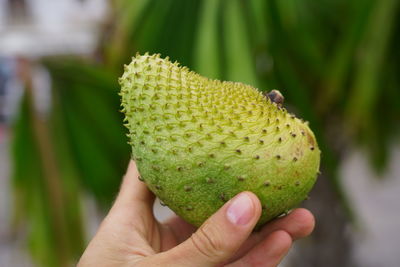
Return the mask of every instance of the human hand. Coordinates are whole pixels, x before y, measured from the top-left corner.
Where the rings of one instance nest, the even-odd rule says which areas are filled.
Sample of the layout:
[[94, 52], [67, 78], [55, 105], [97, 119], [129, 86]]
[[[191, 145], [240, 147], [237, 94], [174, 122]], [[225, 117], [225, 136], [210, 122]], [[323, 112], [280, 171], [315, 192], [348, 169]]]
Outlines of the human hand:
[[267, 224], [258, 232], [251, 233], [260, 216], [261, 206], [257, 196], [250, 192], [242, 192], [226, 203], [198, 229], [183, 221], [180, 217], [175, 217], [164, 223], [160, 223], [154, 218], [153, 211], [154, 195], [147, 189], [146, 185], [138, 180], [139, 173], [134, 162], [131, 161], [121, 187], [120, 192], [113, 206], [101, 225], [97, 233], [86, 249], [78, 264], [79, 267], [94, 266], [216, 266], [277, 266], [290, 248], [294, 240], [307, 236], [312, 232], [314, 225], [314, 217], [307, 209], [296, 209], [287, 216], [275, 220]]

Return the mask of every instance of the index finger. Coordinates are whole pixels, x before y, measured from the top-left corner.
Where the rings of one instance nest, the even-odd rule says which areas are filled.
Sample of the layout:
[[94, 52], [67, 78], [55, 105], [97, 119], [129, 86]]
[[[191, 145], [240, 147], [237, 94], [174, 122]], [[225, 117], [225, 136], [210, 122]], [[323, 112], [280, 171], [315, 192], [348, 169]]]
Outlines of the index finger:
[[130, 207], [139, 205], [151, 209], [153, 205], [155, 197], [154, 195], [140, 179], [140, 175], [135, 162], [132, 160], [130, 160], [127, 171], [123, 179], [121, 186], [120, 191], [114, 204], [114, 207], [125, 206], [130, 206]]

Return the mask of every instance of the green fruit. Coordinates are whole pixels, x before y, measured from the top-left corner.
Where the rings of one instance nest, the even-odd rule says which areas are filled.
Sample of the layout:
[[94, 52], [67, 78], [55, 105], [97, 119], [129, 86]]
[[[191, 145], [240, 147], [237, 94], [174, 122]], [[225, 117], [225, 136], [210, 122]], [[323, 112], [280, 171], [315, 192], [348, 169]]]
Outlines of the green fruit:
[[[265, 223], [294, 207], [304, 200], [315, 182], [319, 168], [320, 152], [313, 133], [303, 121], [290, 114], [286, 110], [253, 87], [240, 83], [211, 80], [156, 55], [151, 56], [147, 54], [134, 57], [120, 78], [122, 102], [122, 110], [125, 114], [125, 124], [129, 131], [129, 143], [132, 147], [132, 157], [137, 163], [141, 178], [154, 193], [175, 212], [193, 225], [199, 226], [233, 196], [245, 190], [255, 192], [262, 204], [262, 216], [257, 225]], [[269, 97], [277, 97], [275, 90]]]

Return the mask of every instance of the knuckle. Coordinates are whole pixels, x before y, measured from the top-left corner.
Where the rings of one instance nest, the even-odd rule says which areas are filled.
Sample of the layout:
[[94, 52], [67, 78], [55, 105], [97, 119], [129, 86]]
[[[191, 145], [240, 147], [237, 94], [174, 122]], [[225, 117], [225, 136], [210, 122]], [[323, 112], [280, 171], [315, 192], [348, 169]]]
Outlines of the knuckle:
[[190, 238], [194, 246], [200, 254], [211, 261], [215, 261], [216, 259], [220, 259], [226, 252], [228, 250], [226, 245], [219, 236], [207, 222], [206, 224], [199, 228]]

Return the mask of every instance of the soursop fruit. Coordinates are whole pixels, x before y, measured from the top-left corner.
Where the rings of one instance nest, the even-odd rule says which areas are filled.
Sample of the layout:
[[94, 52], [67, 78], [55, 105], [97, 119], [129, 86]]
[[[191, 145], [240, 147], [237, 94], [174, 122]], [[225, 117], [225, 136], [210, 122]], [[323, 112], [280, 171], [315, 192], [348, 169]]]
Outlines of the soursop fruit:
[[252, 86], [234, 82], [211, 80], [157, 55], [141, 55], [137, 54], [125, 68], [122, 77], [118, 80], [121, 86], [122, 110], [125, 114], [124, 122], [129, 131], [129, 143], [132, 148], [132, 158], [136, 161], [141, 177], [151, 191], [175, 212], [191, 224], [199, 226], [228, 200], [243, 191], [251, 191], [257, 195], [262, 204], [262, 215], [258, 223], [259, 226], [294, 207], [304, 200], [316, 181], [320, 160], [320, 152], [314, 135], [306, 123], [286, 111], [281, 105], [282, 97], [277, 90], [265, 95]]

